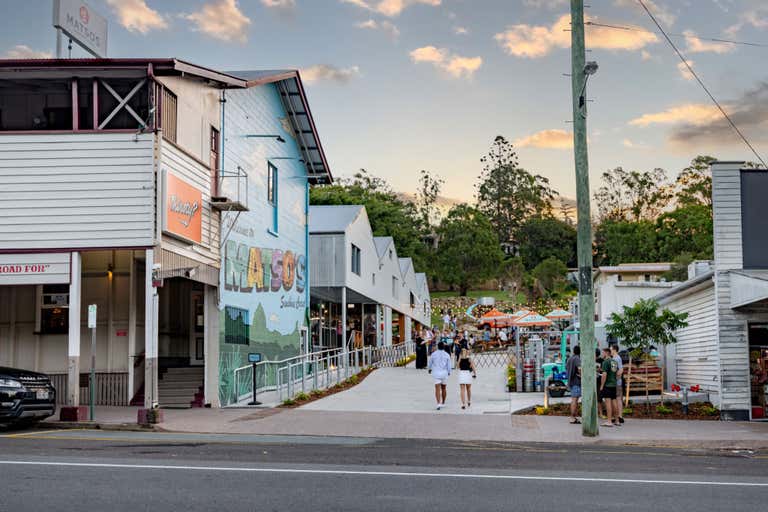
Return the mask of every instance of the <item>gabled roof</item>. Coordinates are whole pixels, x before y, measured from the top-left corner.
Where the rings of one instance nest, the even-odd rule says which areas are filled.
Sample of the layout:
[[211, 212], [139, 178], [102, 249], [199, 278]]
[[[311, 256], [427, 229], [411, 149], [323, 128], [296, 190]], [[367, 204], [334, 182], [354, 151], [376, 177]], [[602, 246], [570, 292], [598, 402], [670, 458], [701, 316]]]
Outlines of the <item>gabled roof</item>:
[[348, 226], [354, 222], [361, 215], [364, 210], [363, 205], [316, 205], [310, 207], [310, 234], [336, 234], [345, 233]]
[[382, 236], [380, 237], [374, 237], [374, 242], [380, 261], [387, 253], [388, 247], [394, 243], [394, 239], [389, 236]]
[[407, 258], [398, 258], [399, 262], [401, 273], [404, 276], [408, 271], [409, 267], [411, 268], [413, 267], [413, 263], [411, 258], [409, 257], [405, 257]]

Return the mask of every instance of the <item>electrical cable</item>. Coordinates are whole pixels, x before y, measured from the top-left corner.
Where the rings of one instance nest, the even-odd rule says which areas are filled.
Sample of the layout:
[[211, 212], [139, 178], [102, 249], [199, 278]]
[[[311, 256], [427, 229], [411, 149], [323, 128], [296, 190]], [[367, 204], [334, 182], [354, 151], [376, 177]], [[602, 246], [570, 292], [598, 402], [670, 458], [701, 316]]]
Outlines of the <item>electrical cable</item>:
[[740, 130], [706, 86], [693, 69], [687, 60], [664, 30], [648, 8], [643, 0], [637, 0], [657, 27], [662, 34], [691, 74], [696, 80], [719, 110], [734, 130], [740, 137], [764, 167], [768, 167], [763, 159], [746, 137]]

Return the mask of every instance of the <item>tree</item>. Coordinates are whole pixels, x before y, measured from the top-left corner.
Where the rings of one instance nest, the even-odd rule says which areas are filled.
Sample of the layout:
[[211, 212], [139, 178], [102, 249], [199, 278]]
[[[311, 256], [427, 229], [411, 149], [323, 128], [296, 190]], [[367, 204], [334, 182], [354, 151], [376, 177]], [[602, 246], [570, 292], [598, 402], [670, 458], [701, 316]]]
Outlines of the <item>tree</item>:
[[[654, 299], [641, 299], [632, 306], [624, 306], [621, 313], [612, 313], [605, 332], [621, 341], [629, 350], [632, 358], [650, 358], [650, 351], [655, 347], [676, 343], [675, 331], [682, 328], [687, 327], [687, 313], [674, 313], [668, 309], [658, 312], [659, 305]], [[646, 384], [646, 398], [649, 405], [648, 388]], [[647, 381], [647, 366], [646, 368], [646, 383]]]
[[713, 222], [711, 205], [692, 203], [660, 216], [657, 222], [657, 233], [658, 255], [661, 260], [671, 261], [684, 253], [690, 253], [694, 259], [713, 259]]
[[576, 230], [570, 225], [565, 222], [552, 217], [531, 217], [523, 223], [520, 228], [518, 238], [521, 256], [526, 269], [530, 270], [548, 258], [553, 257], [570, 266], [576, 266], [576, 241], [577, 237]]
[[424, 228], [431, 229], [433, 223], [438, 215], [436, 205], [444, 180], [438, 176], [432, 176], [427, 170], [421, 170], [419, 178], [419, 187], [416, 194], [416, 209], [421, 219], [421, 222]]
[[351, 178], [346, 180], [339, 180], [333, 185], [314, 187], [310, 189], [310, 204], [315, 205], [361, 205], [365, 206], [374, 236], [391, 236], [394, 240], [399, 256], [412, 258], [417, 269], [421, 269], [431, 277], [435, 275], [436, 270], [431, 258], [429, 248], [422, 242], [424, 231], [420, 218], [413, 203], [400, 199], [385, 181], [362, 169]]
[[565, 278], [568, 270], [565, 264], [555, 257], [551, 257], [542, 261], [535, 267], [531, 273], [541, 286], [546, 293], [550, 295], [557, 290], [558, 286], [565, 283]]
[[615, 221], [628, 220], [632, 221], [649, 220], [655, 220], [667, 205], [673, 194], [667, 182], [667, 176], [663, 169], [657, 168], [651, 171], [626, 171], [620, 166], [612, 170], [604, 172], [602, 176], [603, 183], [594, 195], [601, 221]]
[[440, 242], [437, 252], [438, 274], [441, 280], [447, 284], [459, 286], [459, 295], [465, 296], [472, 285], [478, 284], [482, 281], [496, 276], [503, 259], [503, 254], [499, 246], [498, 238], [488, 218], [478, 210], [465, 204], [461, 204], [452, 208], [440, 224], [438, 231]]
[[502, 136], [497, 136], [494, 141], [488, 154], [481, 158], [484, 168], [479, 178], [480, 182], [477, 187], [477, 208], [486, 215], [495, 229], [500, 242], [505, 243], [516, 241], [517, 232], [520, 226], [527, 217], [538, 215], [551, 215], [551, 203], [557, 194], [549, 185], [549, 179], [539, 175], [533, 175], [519, 166], [517, 156], [511, 144]]
[[621, 263], [641, 263], [658, 261], [657, 236], [655, 224], [649, 221], [630, 222], [626, 221], [605, 221], [598, 225], [595, 234], [595, 261], [597, 265], [617, 265]]
[[682, 282], [688, 280], [688, 267], [695, 259], [691, 253], [682, 253], [676, 257], [673, 262], [672, 267], [669, 271], [665, 272], [662, 277], [669, 282], [678, 281]]
[[712, 204], [712, 180], [710, 167], [711, 163], [716, 161], [717, 159], [711, 156], [700, 156], [695, 157], [691, 162], [691, 165], [682, 170], [678, 175], [675, 183], [677, 203], [682, 206], [699, 205], [705, 205], [711, 208]]

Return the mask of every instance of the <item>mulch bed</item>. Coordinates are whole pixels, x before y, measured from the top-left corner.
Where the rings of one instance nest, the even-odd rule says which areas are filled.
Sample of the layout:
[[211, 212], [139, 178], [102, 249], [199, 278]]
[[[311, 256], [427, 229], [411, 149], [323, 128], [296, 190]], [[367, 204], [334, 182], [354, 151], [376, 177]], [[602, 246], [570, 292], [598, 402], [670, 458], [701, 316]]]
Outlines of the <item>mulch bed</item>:
[[280, 408], [285, 408], [290, 409], [298, 407], [346, 390], [351, 388], [359, 384], [369, 375], [374, 371], [374, 367], [369, 367], [337, 384], [329, 388], [322, 390], [315, 390], [305, 394], [305, 396], [301, 395], [278, 406]]
[[[689, 404], [689, 410], [687, 415], [683, 414], [682, 404], [678, 402], [668, 402], [664, 404], [668, 411], [661, 412], [657, 409], [658, 403], [652, 403], [649, 405], [642, 403], [631, 403], [631, 413], [625, 409], [623, 416], [626, 418], [643, 419], [664, 419], [687, 420], [697, 420], [716, 421], [720, 419], [720, 411], [713, 407], [711, 403], [705, 402]], [[565, 404], [551, 404], [551, 406], [540, 413], [536, 411], [543, 406], [533, 407], [520, 411], [515, 414], [527, 415], [570, 416], [569, 404]], [[580, 415], [581, 404], [579, 404], [579, 413]]]

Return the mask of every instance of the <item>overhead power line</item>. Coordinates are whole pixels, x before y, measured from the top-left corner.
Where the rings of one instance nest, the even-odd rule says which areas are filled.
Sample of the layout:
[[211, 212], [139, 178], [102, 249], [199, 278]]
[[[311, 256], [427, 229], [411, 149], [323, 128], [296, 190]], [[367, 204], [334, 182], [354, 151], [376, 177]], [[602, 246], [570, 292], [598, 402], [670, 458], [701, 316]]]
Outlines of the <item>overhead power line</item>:
[[[692, 34], [666, 33], [670, 37], [694, 38], [699, 40], [726, 44], [747, 46], [764, 48], [768, 48], [768, 44], [764, 43], [758, 43], [718, 38], [704, 37]], [[656, 34], [655, 31], [645, 29], [637, 27], [610, 24], [588, 21], [584, 24], [599, 27], [627, 31]]]
[[664, 30], [655, 17], [648, 8], [643, 0], [637, 0], [672, 48], [691, 74], [703, 89], [722, 114], [727, 121], [764, 167], [768, 167], [764, 160], [745, 136], [736, 125], [714, 96], [709, 90], [694, 70], [691, 65]]

